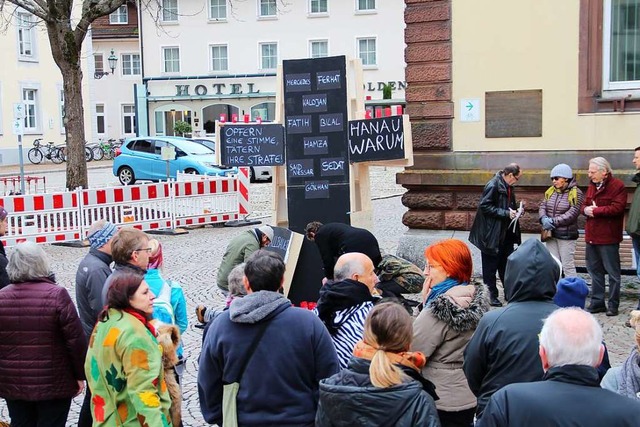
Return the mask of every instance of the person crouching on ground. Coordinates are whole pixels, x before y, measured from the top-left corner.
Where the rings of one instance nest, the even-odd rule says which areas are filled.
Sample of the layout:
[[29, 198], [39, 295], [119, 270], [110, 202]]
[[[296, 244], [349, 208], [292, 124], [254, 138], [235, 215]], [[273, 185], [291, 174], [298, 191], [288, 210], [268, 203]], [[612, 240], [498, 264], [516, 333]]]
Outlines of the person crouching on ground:
[[229, 295], [225, 301], [225, 305], [221, 308], [216, 309], [203, 307], [202, 314], [203, 312], [204, 328], [202, 339], [203, 342], [210, 327], [214, 319], [229, 308], [234, 299], [241, 298], [247, 295], [247, 292], [244, 286], [243, 280], [244, 276], [245, 262], [236, 266], [230, 273], [228, 277], [229, 291]]
[[232, 301], [236, 298], [241, 298], [247, 294], [243, 281], [245, 264], [244, 262], [232, 268], [227, 279], [228, 283], [229, 294], [226, 299], [224, 306], [220, 308], [216, 309], [201, 304], [197, 306], [196, 313], [198, 321], [205, 326], [195, 325], [198, 327], [202, 327], [206, 330], [203, 334], [203, 340], [210, 322], [223, 311], [228, 309]]

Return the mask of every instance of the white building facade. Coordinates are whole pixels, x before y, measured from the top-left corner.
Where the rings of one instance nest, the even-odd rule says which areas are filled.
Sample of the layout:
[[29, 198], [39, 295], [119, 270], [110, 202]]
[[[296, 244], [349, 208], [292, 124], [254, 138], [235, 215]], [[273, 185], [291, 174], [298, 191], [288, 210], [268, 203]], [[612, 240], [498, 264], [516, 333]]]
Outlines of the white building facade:
[[[8, 10], [12, 7], [7, 2], [5, 13], [11, 20], [6, 32], [0, 39], [0, 54], [4, 60], [0, 71], [0, 164], [15, 164], [19, 163], [18, 138], [13, 132], [14, 114], [14, 103], [23, 103], [24, 117], [21, 121], [24, 130], [23, 147], [26, 162], [26, 153], [32, 147], [35, 139], [41, 138], [45, 143], [51, 141], [57, 144], [63, 144], [66, 138], [63, 120], [64, 112], [64, 100], [62, 76], [52, 57], [46, 29], [35, 16], [22, 9]], [[83, 82], [83, 94], [86, 98], [89, 90], [86, 77]], [[85, 110], [86, 120], [91, 116]]]
[[[91, 51], [88, 56], [90, 71], [87, 77], [91, 82], [90, 97], [87, 108], [91, 111], [91, 119], [89, 124], [91, 131], [91, 141], [95, 141], [136, 136], [137, 125], [135, 111], [134, 86], [142, 83], [142, 69], [138, 25], [138, 11], [135, 2], [127, 2], [110, 15], [96, 19], [91, 27]], [[110, 58], [115, 58], [115, 63], [110, 62]]]
[[235, 114], [240, 121], [246, 117], [268, 121], [274, 120], [277, 67], [281, 60], [342, 55], [363, 60], [365, 94], [372, 99], [381, 99], [383, 84], [392, 86], [394, 99], [404, 102], [404, 4], [398, 1], [386, 0], [256, 0], [239, 1], [217, 0], [160, 0], [163, 7], [160, 11], [141, 10], [141, 36], [144, 89], [139, 91], [136, 102], [140, 134], [173, 135], [173, 122], [180, 120], [191, 122], [195, 133], [212, 133], [215, 121], [223, 115], [230, 121]]

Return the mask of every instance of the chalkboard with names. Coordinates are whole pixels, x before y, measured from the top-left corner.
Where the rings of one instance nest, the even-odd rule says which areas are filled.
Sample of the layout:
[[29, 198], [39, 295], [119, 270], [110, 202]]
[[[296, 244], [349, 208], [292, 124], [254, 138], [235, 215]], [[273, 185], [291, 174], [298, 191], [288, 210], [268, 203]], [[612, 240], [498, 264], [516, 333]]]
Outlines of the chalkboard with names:
[[255, 124], [225, 124], [220, 126], [220, 151], [222, 164], [229, 166], [273, 166], [284, 165], [285, 161], [284, 154], [284, 130], [281, 124]]
[[347, 105], [346, 58], [342, 56], [332, 57], [283, 61], [283, 80], [285, 104], [284, 128], [286, 133], [287, 182], [288, 216], [290, 229], [297, 232], [303, 232], [307, 223], [312, 221], [349, 223], [350, 195], [348, 190], [349, 182], [348, 122]]

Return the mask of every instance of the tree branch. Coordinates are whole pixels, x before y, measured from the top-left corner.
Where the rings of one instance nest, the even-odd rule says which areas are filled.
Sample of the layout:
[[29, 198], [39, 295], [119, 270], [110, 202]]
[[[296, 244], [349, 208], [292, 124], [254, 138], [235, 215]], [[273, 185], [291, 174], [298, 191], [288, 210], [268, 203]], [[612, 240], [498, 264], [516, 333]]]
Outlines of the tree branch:
[[41, 0], [5, 0], [5, 1], [34, 15], [45, 22], [50, 20], [47, 6], [45, 2]]

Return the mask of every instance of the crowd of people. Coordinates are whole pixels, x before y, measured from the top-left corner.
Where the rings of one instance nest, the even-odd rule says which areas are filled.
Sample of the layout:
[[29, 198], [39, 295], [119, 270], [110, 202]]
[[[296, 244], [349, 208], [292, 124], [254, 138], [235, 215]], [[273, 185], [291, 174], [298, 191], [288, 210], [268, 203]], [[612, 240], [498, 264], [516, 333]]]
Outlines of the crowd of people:
[[[305, 236], [316, 243], [325, 272], [316, 304], [309, 309], [294, 307], [284, 294], [285, 261], [268, 247], [275, 234], [267, 225], [241, 232], [229, 243], [217, 272], [217, 289], [226, 296], [224, 307], [196, 306], [196, 316], [204, 330], [198, 362], [198, 399], [204, 420], [223, 426], [440, 426], [637, 425], [640, 415], [640, 310], [632, 312], [629, 326], [636, 328], [636, 343], [624, 364], [611, 368], [603, 332], [594, 314], [619, 315], [621, 242], [627, 191], [604, 158], [596, 157], [588, 163], [589, 186], [583, 194], [569, 165], [559, 163], [550, 171], [551, 185], [545, 192], [538, 211], [540, 225], [547, 235], [544, 243], [533, 237], [523, 242], [518, 223], [524, 210], [513, 189], [523, 172], [518, 164], [509, 164], [485, 185], [468, 241], [482, 252], [482, 278], [474, 278], [472, 256], [468, 242], [448, 238], [424, 248], [424, 270], [405, 259], [382, 253], [373, 233], [344, 224], [310, 222]], [[65, 426], [73, 397], [85, 392], [78, 426], [181, 426], [181, 379], [186, 357], [180, 337], [188, 327], [187, 303], [182, 285], [165, 277], [162, 244], [140, 230], [99, 220], [88, 231], [89, 250], [76, 272], [75, 305], [66, 288], [57, 285], [47, 254], [34, 242], [19, 243], [8, 256], [0, 249], [0, 397], [6, 400], [12, 426]], [[575, 257], [579, 215], [585, 216], [586, 263], [592, 286], [588, 307], [589, 286], [576, 272]], [[626, 228], [640, 256], [640, 191], [635, 192]], [[8, 213], [0, 207], [0, 235], [6, 231]], [[635, 152], [636, 182], [640, 184], [640, 146]], [[501, 302], [496, 273], [505, 293]], [[605, 275], [609, 276], [607, 300]]]

